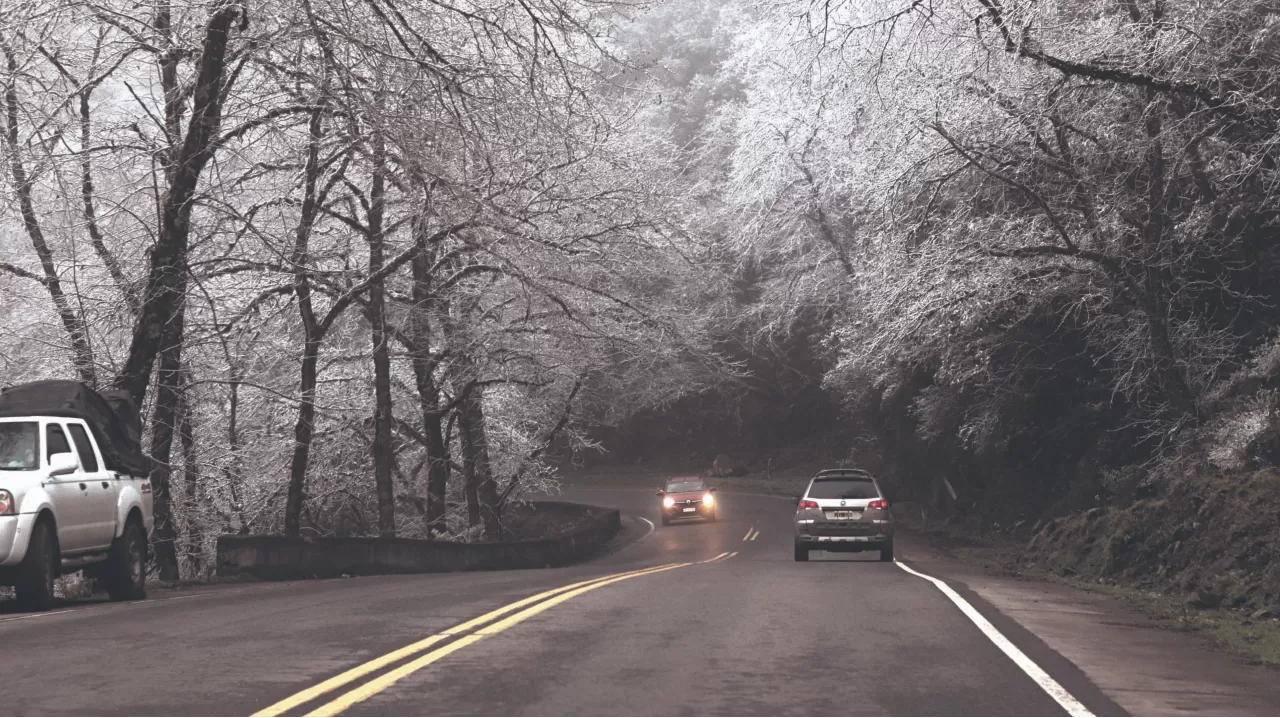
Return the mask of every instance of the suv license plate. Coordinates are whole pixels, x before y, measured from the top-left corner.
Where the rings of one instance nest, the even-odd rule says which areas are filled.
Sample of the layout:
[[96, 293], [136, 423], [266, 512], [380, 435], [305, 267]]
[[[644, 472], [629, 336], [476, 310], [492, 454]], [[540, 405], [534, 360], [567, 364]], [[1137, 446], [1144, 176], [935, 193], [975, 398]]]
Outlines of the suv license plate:
[[697, 509], [690, 507], [686, 508], [683, 508], [682, 511], [686, 513], [693, 512], [697, 511], [695, 510]]
[[836, 511], [832, 513], [832, 518], [838, 520], [850, 520], [859, 519], [861, 516], [861, 512], [849, 511]]

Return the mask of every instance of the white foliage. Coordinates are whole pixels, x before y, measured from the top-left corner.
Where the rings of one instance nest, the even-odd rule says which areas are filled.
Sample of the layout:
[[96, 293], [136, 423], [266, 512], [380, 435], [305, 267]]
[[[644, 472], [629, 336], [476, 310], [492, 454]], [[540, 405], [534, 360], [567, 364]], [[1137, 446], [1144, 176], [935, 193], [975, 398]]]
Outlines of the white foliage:
[[1243, 406], [1217, 421], [1217, 426], [1212, 429], [1207, 449], [1207, 455], [1212, 464], [1222, 471], [1243, 469], [1254, 457], [1250, 455], [1250, 450], [1257, 441], [1269, 433], [1274, 434], [1280, 425], [1280, 413], [1277, 409], [1277, 395], [1273, 392], [1268, 392], [1254, 397]]

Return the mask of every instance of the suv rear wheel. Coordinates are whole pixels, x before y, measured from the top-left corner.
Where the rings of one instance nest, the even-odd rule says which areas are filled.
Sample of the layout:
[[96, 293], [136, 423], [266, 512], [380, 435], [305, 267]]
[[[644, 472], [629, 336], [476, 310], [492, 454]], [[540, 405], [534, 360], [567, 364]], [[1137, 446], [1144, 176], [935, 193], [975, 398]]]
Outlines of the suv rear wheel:
[[57, 576], [60, 565], [60, 560], [56, 535], [48, 520], [40, 520], [35, 525], [28, 547], [27, 553], [18, 569], [15, 583], [17, 603], [21, 611], [45, 611], [52, 607], [54, 596], [54, 581]]
[[879, 560], [882, 562], [889, 562], [893, 561], [893, 542], [891, 540], [881, 546]]
[[795, 546], [795, 552], [794, 557], [796, 562], [804, 562], [809, 560], [809, 549], [797, 543]]
[[114, 541], [111, 547], [104, 573], [108, 595], [114, 601], [141, 600], [146, 598], [145, 584], [146, 572], [146, 540], [144, 532], [136, 521], [130, 521], [126, 526], [123, 535]]

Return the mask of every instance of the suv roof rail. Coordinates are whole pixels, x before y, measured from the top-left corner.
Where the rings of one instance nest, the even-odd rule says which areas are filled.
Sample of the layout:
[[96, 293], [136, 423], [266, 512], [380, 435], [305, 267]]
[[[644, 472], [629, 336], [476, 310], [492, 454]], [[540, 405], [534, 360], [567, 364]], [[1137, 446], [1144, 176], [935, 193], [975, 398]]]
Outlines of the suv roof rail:
[[829, 469], [819, 471], [815, 477], [850, 476], [869, 478], [873, 478], [870, 473], [861, 469]]

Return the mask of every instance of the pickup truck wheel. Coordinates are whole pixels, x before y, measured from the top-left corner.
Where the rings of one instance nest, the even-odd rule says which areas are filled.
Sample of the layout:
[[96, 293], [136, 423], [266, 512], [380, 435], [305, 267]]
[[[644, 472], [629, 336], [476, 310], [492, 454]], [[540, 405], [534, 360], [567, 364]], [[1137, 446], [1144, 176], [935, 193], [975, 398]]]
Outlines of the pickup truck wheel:
[[47, 520], [41, 520], [35, 525], [28, 547], [27, 553], [18, 569], [15, 583], [17, 603], [21, 611], [45, 611], [52, 607], [54, 596], [54, 581], [58, 572], [60, 561], [56, 536]]
[[146, 596], [145, 588], [146, 568], [146, 538], [140, 526], [135, 522], [130, 522], [121, 537], [113, 542], [105, 569], [106, 586], [109, 597], [114, 601], [143, 600]]

